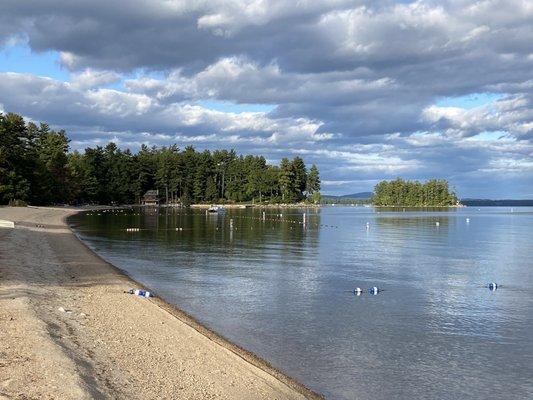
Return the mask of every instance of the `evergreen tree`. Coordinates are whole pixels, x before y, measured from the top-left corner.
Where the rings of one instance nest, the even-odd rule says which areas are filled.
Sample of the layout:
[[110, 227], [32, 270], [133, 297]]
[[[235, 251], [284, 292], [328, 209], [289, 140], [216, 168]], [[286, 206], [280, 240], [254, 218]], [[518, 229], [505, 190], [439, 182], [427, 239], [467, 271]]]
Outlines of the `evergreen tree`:
[[[223, 150], [198, 152], [190, 145], [182, 151], [175, 145], [160, 148], [143, 146], [135, 156], [128, 150], [122, 150], [114, 143], [69, 153], [69, 141], [64, 131], [55, 131], [45, 124], [26, 123], [21, 116], [14, 114], [0, 114], [0, 205], [20, 200], [38, 204], [63, 203], [89, 203], [111, 204], [138, 203], [147, 190], [158, 188], [167, 203], [180, 199], [183, 204], [224, 200], [237, 202], [246, 201], [294, 202], [304, 199], [306, 195], [319, 197], [320, 182], [317, 168], [313, 165], [308, 176], [303, 159], [296, 157], [290, 162], [286, 157], [282, 161], [280, 167], [268, 165], [262, 156], [237, 156], [234, 150]], [[446, 201], [446, 187], [436, 180], [428, 190], [437, 193], [441, 202]]]
[[5, 115], [0, 114], [0, 200], [3, 204], [17, 200], [26, 201], [30, 199], [31, 193], [31, 184], [33, 180], [33, 174], [35, 170], [35, 160], [36, 156], [34, 151], [35, 139], [31, 131], [28, 130], [22, 117], [15, 114], [9, 113]]
[[283, 158], [280, 163], [279, 180], [279, 184], [283, 203], [284, 202], [293, 202], [297, 200], [297, 189], [295, 183], [295, 174], [293, 169], [293, 165], [287, 158]]
[[316, 192], [319, 192], [321, 188], [319, 173], [318, 169], [314, 163], [311, 168], [307, 177], [306, 190], [309, 196]]
[[307, 174], [306, 167], [303, 160], [298, 156], [293, 159], [292, 164], [292, 168], [294, 176], [294, 188], [296, 200], [301, 200], [305, 197], [303, 193], [306, 189], [307, 183]]
[[417, 181], [405, 181], [398, 177], [395, 181], [382, 181], [377, 184], [374, 191], [373, 204], [379, 206], [393, 206], [397, 207], [402, 206], [422, 207], [443, 206], [449, 206], [457, 204], [457, 198], [454, 192], [449, 190], [449, 186], [447, 180], [439, 180], [433, 179], [428, 181], [423, 184]]

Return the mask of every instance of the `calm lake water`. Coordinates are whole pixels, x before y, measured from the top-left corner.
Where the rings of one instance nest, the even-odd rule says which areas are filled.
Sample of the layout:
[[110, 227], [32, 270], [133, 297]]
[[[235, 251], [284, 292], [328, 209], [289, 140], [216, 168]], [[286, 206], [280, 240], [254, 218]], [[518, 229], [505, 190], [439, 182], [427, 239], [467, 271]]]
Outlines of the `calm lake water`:
[[[262, 221], [262, 210], [229, 210], [223, 215], [207, 215], [201, 210], [134, 209], [121, 212], [95, 212], [76, 215], [69, 221], [83, 240], [103, 257], [230, 340], [252, 351], [313, 389], [333, 399], [460, 399], [533, 398], [533, 208], [469, 208], [433, 211], [378, 211], [362, 207], [327, 207], [307, 212], [307, 226], [301, 225], [303, 209], [266, 210], [266, 221]], [[385, 290], [377, 295], [355, 296], [351, 291], [356, 287], [367, 288], [377, 286]], [[502, 287], [493, 292], [483, 286], [496, 281]], [[141, 232], [125, 232], [127, 227], [141, 227]], [[234, 220], [234, 231], [230, 230], [230, 219]]]

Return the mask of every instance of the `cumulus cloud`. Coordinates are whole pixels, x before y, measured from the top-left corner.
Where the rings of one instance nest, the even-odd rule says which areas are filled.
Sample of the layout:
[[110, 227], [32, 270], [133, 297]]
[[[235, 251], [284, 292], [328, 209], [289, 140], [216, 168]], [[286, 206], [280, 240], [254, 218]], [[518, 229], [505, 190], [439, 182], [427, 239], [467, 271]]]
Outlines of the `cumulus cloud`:
[[5, 102], [7, 108], [45, 120], [57, 125], [64, 125], [104, 127], [111, 133], [125, 130], [137, 132], [143, 132], [183, 134], [180, 138], [185, 139], [189, 135], [220, 133], [221, 139], [228, 138], [229, 134], [238, 134], [229, 139], [238, 142], [239, 136], [258, 135], [267, 143], [306, 142], [316, 142], [329, 139], [330, 135], [317, 132], [321, 123], [303, 118], [272, 118], [263, 112], [230, 113], [207, 109], [200, 106], [181, 103], [162, 104], [156, 99], [144, 94], [130, 93], [104, 88], [82, 90], [77, 86], [47, 78], [36, 77], [28, 74], [10, 73], [0, 73], [0, 93], [8, 93], [12, 94]]
[[73, 87], [80, 89], [87, 89], [106, 85], [120, 81], [120, 75], [112, 71], [98, 71], [88, 68], [82, 72], [73, 74], [71, 78], [71, 83]]
[[[339, 191], [356, 181], [370, 183], [380, 178], [402, 176], [420, 178], [435, 176], [452, 178], [465, 188], [482, 190], [484, 179], [497, 179], [498, 174], [489, 171], [512, 170], [517, 193], [533, 181], [527, 161], [531, 154], [532, 126], [533, 60], [530, 41], [533, 36], [533, 4], [523, 0], [460, 0], [395, 2], [391, 0], [305, 0], [294, 2], [279, 0], [135, 0], [76, 2], [49, 0], [31, 3], [3, 0], [0, 18], [0, 47], [24, 41], [35, 51], [54, 51], [71, 77], [69, 83], [22, 74], [1, 74], [0, 101], [8, 109], [70, 129], [78, 146], [115, 139], [125, 146], [143, 143], [164, 144], [174, 141], [190, 141], [206, 147], [227, 144], [247, 152], [264, 152], [270, 160], [278, 159], [284, 154], [302, 154], [319, 164], [326, 182], [345, 182], [331, 187]], [[472, 107], [442, 105], [438, 100], [459, 97], [473, 93], [495, 93], [499, 99]], [[232, 112], [204, 107], [206, 99], [235, 104], [270, 104], [270, 112]]]
[[477, 107], [470, 109], [465, 109], [457, 107], [441, 107], [433, 105], [426, 108], [423, 112], [423, 118], [429, 122], [435, 127], [445, 130], [448, 134], [452, 134], [462, 136], [472, 136], [485, 131], [504, 131], [514, 136], [530, 135], [533, 131], [533, 110], [530, 99], [524, 95], [518, 95], [509, 97]]

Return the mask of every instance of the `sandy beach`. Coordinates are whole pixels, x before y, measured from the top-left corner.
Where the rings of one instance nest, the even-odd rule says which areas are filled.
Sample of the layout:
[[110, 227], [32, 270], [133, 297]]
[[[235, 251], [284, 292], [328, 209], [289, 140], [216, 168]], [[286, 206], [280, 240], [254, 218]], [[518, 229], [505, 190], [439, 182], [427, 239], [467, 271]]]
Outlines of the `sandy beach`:
[[246, 351], [235, 346], [199, 324], [195, 320], [159, 299], [146, 299], [124, 293], [128, 288], [140, 286], [97, 256], [78, 240], [66, 225], [64, 219], [78, 210], [69, 209], [0, 207], [0, 220], [15, 221], [15, 228], [0, 228], [0, 374], [0, 399], [81, 399], [102, 398], [155, 399], [292, 399], [319, 398], [315, 394]]

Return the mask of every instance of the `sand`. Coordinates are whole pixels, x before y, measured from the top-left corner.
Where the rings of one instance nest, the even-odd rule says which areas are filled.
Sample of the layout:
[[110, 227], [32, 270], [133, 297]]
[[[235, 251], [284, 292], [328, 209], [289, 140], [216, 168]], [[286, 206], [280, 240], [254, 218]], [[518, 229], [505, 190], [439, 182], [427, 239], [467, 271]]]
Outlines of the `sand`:
[[0, 207], [0, 219], [14, 221], [15, 229], [0, 227], [0, 399], [89, 399], [93, 398], [164, 399], [290, 399], [319, 398], [315, 394], [261, 360], [210, 331], [179, 310], [159, 299], [146, 299], [123, 293], [127, 288], [140, 286], [100, 258], [81, 243], [65, 224], [64, 218], [78, 210], [69, 209]]

